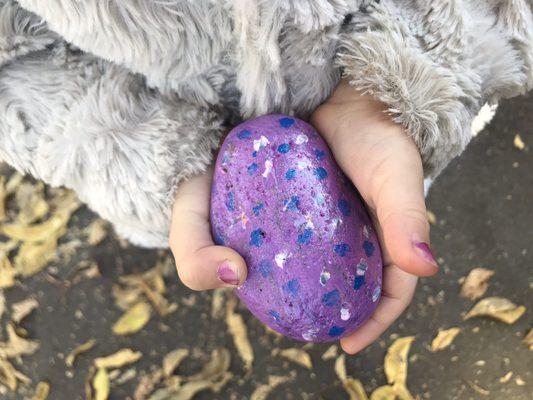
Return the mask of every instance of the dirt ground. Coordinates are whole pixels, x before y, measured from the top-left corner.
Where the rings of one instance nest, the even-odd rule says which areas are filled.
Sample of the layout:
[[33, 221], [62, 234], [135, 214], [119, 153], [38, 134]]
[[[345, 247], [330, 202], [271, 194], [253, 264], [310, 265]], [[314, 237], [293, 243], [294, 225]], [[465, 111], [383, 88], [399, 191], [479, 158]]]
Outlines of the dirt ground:
[[[421, 399], [498, 399], [525, 400], [533, 398], [533, 354], [522, 341], [532, 327], [533, 287], [533, 131], [533, 96], [504, 102], [490, 126], [477, 136], [462, 157], [454, 161], [435, 183], [428, 196], [428, 207], [437, 218], [432, 231], [432, 246], [443, 268], [437, 277], [421, 280], [414, 300], [405, 314], [375, 343], [360, 354], [345, 358], [348, 375], [361, 381], [367, 393], [387, 383], [382, 362], [388, 348], [398, 337], [415, 336], [408, 358], [407, 386], [412, 395]], [[126, 348], [142, 352], [142, 358], [111, 373], [111, 399], [130, 399], [142, 378], [160, 367], [164, 356], [176, 348], [189, 349], [189, 355], [173, 374], [187, 377], [198, 371], [208, 360], [213, 349], [227, 348], [231, 358], [227, 383], [221, 385], [218, 393], [207, 390], [196, 395], [195, 399], [248, 399], [254, 390], [272, 375], [290, 378], [270, 392], [269, 399], [349, 399], [334, 369], [336, 355], [324, 361], [322, 357], [330, 345], [305, 345], [281, 338], [269, 332], [243, 308], [238, 306], [235, 312], [243, 317], [254, 355], [251, 371], [247, 372], [227, 327], [224, 306], [220, 317], [213, 316], [212, 293], [193, 293], [178, 282], [177, 275], [166, 276], [166, 298], [177, 305], [177, 310], [166, 316], [153, 314], [147, 325], [137, 333], [127, 336], [113, 335], [112, 326], [122, 314], [111, 293], [121, 275], [145, 272], [169, 254], [121, 245], [112, 232], [98, 245], [90, 246], [83, 242], [82, 230], [96, 217], [84, 207], [70, 218], [68, 233], [60, 241], [60, 245], [74, 240], [72, 254], [50, 263], [46, 269], [28, 278], [22, 278], [11, 288], [5, 289], [6, 311], [2, 318], [2, 340], [6, 340], [6, 327], [12, 316], [9, 310], [13, 303], [31, 297], [37, 299], [38, 307], [22, 321], [17, 332], [39, 342], [40, 346], [33, 354], [11, 359], [13, 366], [32, 380], [29, 384], [19, 383], [16, 393], [0, 387], [0, 399], [30, 399], [38, 381], [50, 383], [49, 399], [68, 400], [85, 398], [85, 382], [95, 358]], [[461, 278], [477, 266], [495, 271], [484, 297], [501, 296], [528, 309], [519, 320], [510, 325], [487, 318], [474, 318], [464, 322], [462, 317], [476, 302], [459, 296]], [[462, 330], [449, 347], [434, 353], [429, 348], [438, 331], [458, 326]], [[310, 370], [276, 354], [276, 349], [301, 348], [310, 355], [313, 365]], [[73, 348], [91, 339], [96, 341], [95, 346], [77, 358], [71, 369], [64, 360]], [[97, 262], [100, 274], [76, 281], [80, 261]], [[517, 133], [527, 146], [520, 151], [512, 142]]]

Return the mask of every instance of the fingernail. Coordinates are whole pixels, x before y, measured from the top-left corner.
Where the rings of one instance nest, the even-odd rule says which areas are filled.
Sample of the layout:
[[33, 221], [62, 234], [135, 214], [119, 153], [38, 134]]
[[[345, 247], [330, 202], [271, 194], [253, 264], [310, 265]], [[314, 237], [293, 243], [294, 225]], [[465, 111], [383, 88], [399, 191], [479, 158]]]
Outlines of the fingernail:
[[438, 267], [437, 261], [436, 260], [428, 244], [424, 242], [416, 242], [416, 240], [413, 244], [416, 252], [420, 256], [427, 261], [431, 263], [435, 266]]
[[238, 271], [234, 265], [228, 259], [219, 265], [217, 272], [218, 279], [228, 285], [236, 286], [240, 283], [239, 278]]

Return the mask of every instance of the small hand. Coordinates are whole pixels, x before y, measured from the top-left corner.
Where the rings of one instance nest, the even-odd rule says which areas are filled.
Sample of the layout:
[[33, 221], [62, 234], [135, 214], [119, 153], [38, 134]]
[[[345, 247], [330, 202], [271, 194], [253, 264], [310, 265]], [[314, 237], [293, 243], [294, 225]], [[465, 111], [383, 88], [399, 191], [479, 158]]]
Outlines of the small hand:
[[213, 172], [211, 167], [205, 174], [196, 176], [181, 184], [177, 191], [173, 208], [169, 243], [175, 259], [180, 279], [185, 285], [194, 290], [205, 290], [223, 287], [233, 287], [240, 286], [246, 280], [247, 270], [244, 259], [236, 252], [230, 248], [214, 245], [211, 233], [209, 217], [211, 184]]
[[378, 338], [399, 316], [409, 304], [414, 293], [418, 276], [429, 276], [437, 272], [438, 268], [429, 247], [429, 227], [424, 199], [422, 162], [416, 145], [408, 135], [384, 113], [384, 106], [370, 97], [363, 95], [348, 84], [347, 80], [342, 80], [332, 96], [313, 113], [311, 122], [327, 141], [338, 163], [357, 188], [368, 207], [379, 237], [383, 255], [384, 268], [382, 298], [373, 316], [353, 334], [341, 340], [341, 345], [345, 351], [352, 354], [358, 352]]

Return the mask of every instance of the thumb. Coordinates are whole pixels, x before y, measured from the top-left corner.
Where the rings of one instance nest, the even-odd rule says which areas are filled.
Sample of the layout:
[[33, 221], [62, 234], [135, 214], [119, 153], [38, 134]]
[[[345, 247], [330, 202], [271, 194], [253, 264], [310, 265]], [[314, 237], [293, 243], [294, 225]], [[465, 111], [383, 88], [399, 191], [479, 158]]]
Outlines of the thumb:
[[352, 181], [369, 207], [380, 237], [385, 264], [394, 264], [406, 272], [420, 276], [431, 276], [439, 270], [429, 245], [429, 226], [424, 198], [423, 181], [423, 168], [418, 149], [412, 139], [397, 125], [390, 121], [384, 122], [380, 121], [377, 125], [365, 124], [354, 126], [348, 125], [334, 135], [326, 135], [329, 144], [340, 166]]
[[218, 246], [214, 244], [211, 236], [209, 218], [209, 206], [211, 173], [195, 177], [181, 184], [174, 203], [170, 236], [170, 246], [175, 258], [178, 274], [182, 282], [192, 290], [205, 290], [223, 287], [236, 287], [243, 284], [247, 275], [247, 269], [244, 259], [236, 252], [228, 247]]

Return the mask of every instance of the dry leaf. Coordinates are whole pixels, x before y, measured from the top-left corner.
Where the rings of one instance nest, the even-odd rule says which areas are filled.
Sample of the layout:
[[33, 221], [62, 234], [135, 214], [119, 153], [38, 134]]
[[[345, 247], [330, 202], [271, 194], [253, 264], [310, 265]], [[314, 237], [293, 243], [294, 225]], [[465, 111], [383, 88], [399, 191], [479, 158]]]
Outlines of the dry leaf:
[[15, 283], [16, 270], [15, 269], [8, 258], [7, 255], [0, 253], [0, 288], [8, 288], [12, 287]]
[[126, 365], [131, 364], [139, 360], [142, 356], [141, 352], [132, 351], [131, 349], [121, 349], [115, 353], [105, 357], [100, 357], [95, 359], [94, 364], [97, 369], [107, 369], [120, 368]]
[[279, 351], [279, 354], [283, 357], [303, 367], [308, 369], [312, 369], [312, 362], [311, 358], [309, 354], [303, 350], [295, 348], [290, 348]]
[[18, 223], [25, 225], [30, 224], [44, 217], [48, 213], [49, 209], [48, 203], [44, 200], [44, 186], [41, 181], [36, 184], [32, 184], [28, 182], [24, 182], [17, 187], [15, 199], [17, 206], [20, 211], [18, 214], [16, 219]]
[[8, 325], [6, 329], [8, 336], [8, 342], [0, 342], [0, 357], [5, 358], [11, 358], [20, 356], [25, 355], [30, 355], [36, 352], [39, 347], [39, 343], [35, 341], [27, 340], [23, 338], [18, 336], [14, 329], [12, 325]]
[[23, 175], [18, 172], [14, 172], [10, 177], [6, 184], [5, 185], [6, 192], [8, 196], [13, 194], [18, 188], [23, 181], [24, 177]]
[[433, 340], [431, 346], [431, 351], [434, 352], [445, 349], [446, 347], [450, 346], [456, 337], [460, 333], [461, 329], [455, 327], [445, 330], [439, 330], [438, 334]]
[[518, 376], [515, 378], [515, 382], [517, 386], [525, 386], [526, 384], [526, 382], [519, 376]]
[[135, 304], [139, 302], [140, 298], [142, 295], [142, 291], [139, 287], [133, 288], [128, 288], [124, 289], [118, 285], [113, 285], [112, 290], [112, 295], [115, 301], [115, 305], [122, 310], [127, 310]]
[[145, 400], [148, 395], [153, 391], [155, 387], [163, 378], [163, 370], [159, 369], [151, 373], [140, 378], [139, 382], [134, 392], [134, 400]]
[[88, 351], [93, 348], [96, 343], [96, 339], [90, 339], [90, 340], [78, 346], [71, 351], [67, 356], [65, 360], [65, 362], [67, 366], [72, 368], [76, 359], [79, 355]]
[[469, 298], [471, 300], [475, 300], [483, 296], [486, 291], [488, 287], [488, 282], [490, 278], [494, 275], [494, 271], [483, 268], [476, 268], [470, 271], [470, 272], [464, 281], [460, 293], [461, 297]]
[[32, 399], [33, 400], [46, 400], [48, 397], [50, 390], [50, 385], [46, 382], [39, 382], [36, 387], [35, 393]]
[[109, 396], [110, 392], [110, 382], [108, 374], [105, 369], [101, 368], [102, 369], [98, 369], [93, 379], [93, 383], [92, 385], [95, 393], [94, 400], [107, 400]]
[[514, 138], [513, 145], [514, 143], [515, 148], [517, 148], [519, 150], [524, 150], [525, 146], [525, 144], [519, 134], [516, 134]]
[[384, 362], [384, 368], [388, 383], [393, 384], [397, 383], [406, 384], [408, 363], [408, 354], [412, 343], [415, 339], [414, 335], [397, 339], [388, 349]]
[[48, 241], [36, 243], [32, 242], [27, 242], [22, 244], [16, 257], [15, 258], [15, 268], [18, 274], [27, 277], [35, 274], [39, 272], [56, 256], [57, 240], [55, 237], [51, 237]]
[[230, 301], [227, 302], [226, 313], [226, 322], [231, 335], [232, 335], [235, 346], [244, 364], [246, 370], [250, 372], [254, 358], [253, 350], [248, 337], [246, 326], [242, 317], [240, 314], [235, 313], [236, 300], [233, 296]]
[[107, 222], [102, 219], [96, 219], [86, 228], [87, 242], [90, 246], [95, 246], [99, 244], [104, 240], [107, 235]]
[[114, 325], [112, 329], [115, 335], [126, 335], [135, 333], [142, 329], [145, 325], [149, 322], [151, 314], [151, 310], [150, 305], [144, 302], [139, 302], [124, 313]]
[[474, 317], [484, 316], [499, 320], [508, 324], [512, 324], [518, 320], [524, 313], [526, 309], [524, 306], [517, 306], [508, 299], [499, 297], [490, 297], [479, 301], [463, 318], [464, 321]]
[[370, 400], [395, 400], [396, 398], [396, 393], [393, 388], [392, 386], [381, 386], [374, 390], [370, 397]]
[[268, 396], [276, 387], [293, 379], [292, 377], [282, 376], [269, 376], [268, 383], [258, 386], [251, 395], [250, 400], [266, 400]]
[[350, 400], [368, 400], [366, 393], [362, 384], [360, 381], [347, 376], [345, 361], [345, 355], [343, 354], [336, 359], [334, 370], [337, 376], [343, 385], [345, 390], [349, 395]]
[[5, 296], [3, 290], [0, 290], [0, 320], [5, 312], [6, 302]]
[[12, 365], [8, 360], [0, 358], [0, 383], [1, 383], [8, 387], [11, 391], [15, 391], [17, 387], [17, 380], [15, 372], [16, 371]]
[[211, 314], [212, 318], [219, 319], [223, 317], [223, 313], [224, 309], [223, 307], [225, 298], [225, 293], [227, 293], [228, 289], [224, 289], [218, 288], [220, 289], [215, 289], [212, 293]]
[[513, 375], [513, 373], [514, 372], [510, 371], [508, 373], [503, 376], [499, 379], [499, 382], [503, 384], [509, 382]]
[[431, 211], [427, 210], [427, 218], [428, 222], [432, 225], [436, 225], [437, 223], [437, 219], [435, 214]]
[[345, 355], [343, 354], [337, 358], [335, 364], [334, 369], [336, 374], [339, 379], [339, 380], [343, 381], [347, 379], [347, 375], [345, 363]]
[[18, 324], [26, 317], [35, 309], [40, 305], [35, 299], [30, 297], [22, 301], [16, 303], [12, 305], [12, 309], [11, 318], [14, 323]]
[[189, 349], [177, 349], [167, 354], [163, 359], [162, 366], [164, 376], [168, 378], [171, 376], [181, 363], [189, 354]]
[[529, 332], [523, 340], [523, 343], [530, 349], [528, 350], [533, 350], [533, 329], [530, 329]]
[[336, 345], [332, 345], [324, 352], [321, 358], [322, 358], [322, 360], [326, 361], [334, 358], [337, 357], [338, 351], [338, 346]]
[[187, 380], [192, 381], [208, 380], [213, 381], [217, 381], [221, 379], [228, 370], [230, 366], [231, 358], [230, 354], [228, 350], [224, 348], [214, 349], [212, 353], [210, 361], [203, 366], [202, 370], [198, 373], [191, 376], [187, 377]]
[[490, 391], [487, 390], [468, 380], [467, 381], [468, 385], [475, 391], [480, 394], [486, 396], [490, 395]]
[[67, 225], [69, 215], [65, 213], [59, 213], [50, 217], [49, 219], [42, 223], [31, 225], [22, 224], [20, 223], [6, 224], [0, 227], [0, 232], [9, 237], [15, 240], [27, 242], [31, 243], [42, 242], [62, 236], [66, 231], [66, 223]]

